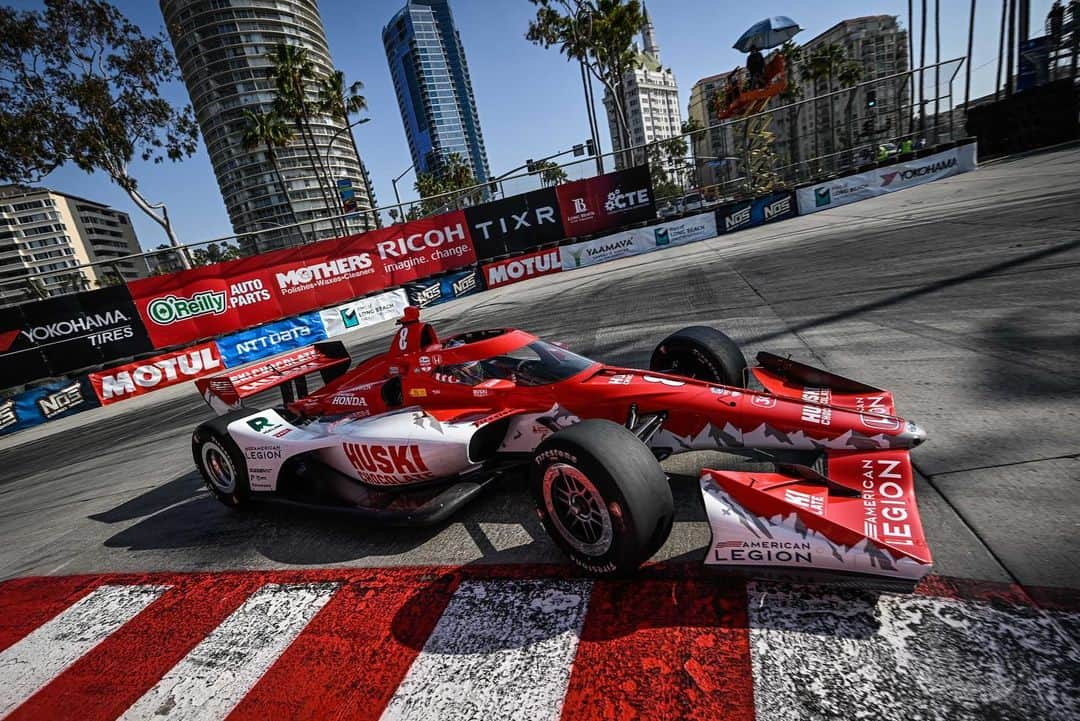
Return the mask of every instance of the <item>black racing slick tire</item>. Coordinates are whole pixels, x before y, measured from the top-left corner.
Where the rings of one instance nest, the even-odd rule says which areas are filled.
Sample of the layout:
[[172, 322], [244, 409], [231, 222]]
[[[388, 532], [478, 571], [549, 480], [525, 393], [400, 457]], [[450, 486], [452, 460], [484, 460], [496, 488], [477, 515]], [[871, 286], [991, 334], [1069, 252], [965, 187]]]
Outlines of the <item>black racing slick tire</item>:
[[543, 525], [556, 544], [577, 565], [596, 576], [615, 576], [635, 571], [662, 546], [670, 532], [673, 520], [673, 498], [668, 480], [658, 461], [637, 436], [624, 427], [607, 420], [591, 419], [554, 433], [536, 449], [530, 471], [530, 487]]
[[744, 387], [747, 364], [738, 344], [722, 332], [708, 326], [691, 326], [678, 331], [669, 336], [656, 347], [650, 361], [650, 370], [735, 387]]
[[249, 505], [251, 494], [247, 468], [243, 454], [235, 442], [231, 439], [219, 419], [199, 425], [192, 434], [192, 450], [194, 461], [202, 476], [206, 486], [212, 495], [225, 505], [235, 509], [243, 508]]

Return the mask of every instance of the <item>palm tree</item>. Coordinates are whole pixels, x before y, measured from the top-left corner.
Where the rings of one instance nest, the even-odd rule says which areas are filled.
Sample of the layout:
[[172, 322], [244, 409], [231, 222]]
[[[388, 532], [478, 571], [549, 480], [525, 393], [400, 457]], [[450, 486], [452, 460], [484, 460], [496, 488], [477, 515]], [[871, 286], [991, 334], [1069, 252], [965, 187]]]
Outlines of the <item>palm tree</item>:
[[[808, 77], [816, 82], [824, 79], [826, 83], [825, 95], [834, 91], [833, 81], [847, 60], [847, 56], [843, 46], [835, 43], [829, 43], [818, 48], [813, 51], [809, 60]], [[834, 150], [835, 141], [833, 124], [834, 112], [834, 98], [830, 96], [828, 100], [828, 106], [829, 142], [826, 150], [830, 153]], [[815, 154], [820, 158], [821, 154], [819, 143], [821, 135], [815, 117]]]
[[540, 173], [540, 182], [543, 187], [548, 187], [560, 184], [566, 181], [568, 177], [565, 171], [553, 161], [549, 160], [543, 160], [533, 164], [533, 169], [532, 174]]
[[[361, 92], [365, 86], [358, 80], [346, 86], [344, 72], [336, 70], [328, 76], [320, 80], [317, 87], [319, 111], [348, 126], [350, 116], [363, 112], [368, 107], [366, 98]], [[360, 180], [364, 185], [369, 202], [374, 206], [375, 202], [374, 193], [366, 173], [362, 173]], [[351, 130], [346, 129], [344, 133], [348, 138], [358, 163], [362, 163]], [[379, 219], [376, 214], [376, 225]]]
[[[279, 43], [268, 56], [274, 67], [272, 76], [275, 82], [277, 94], [275, 109], [283, 116], [293, 121], [303, 141], [308, 160], [314, 174], [328, 214], [332, 217], [338, 215], [332, 211], [338, 206], [333, 204], [325, 186], [326, 170], [317, 151], [318, 146], [311, 128], [311, 104], [307, 98], [308, 84], [316, 78], [314, 65], [308, 56], [305, 48]], [[335, 223], [339, 232], [346, 233], [341, 223]]]
[[782, 103], [793, 107], [789, 110], [789, 141], [790, 145], [789, 154], [789, 164], [793, 167], [796, 179], [800, 160], [799, 153], [798, 122], [803, 104], [794, 105], [803, 98], [803, 90], [800, 80], [802, 70], [803, 54], [802, 47], [789, 40], [785, 42], [778, 52], [783, 56], [786, 79], [786, 88], [779, 96]]
[[[862, 65], [852, 61], [846, 61], [840, 68], [837, 74], [837, 79], [841, 88], [852, 88], [858, 84], [862, 78]], [[857, 94], [854, 90], [848, 94], [846, 113], [847, 125], [847, 146], [850, 150], [854, 145], [853, 125], [855, 121], [853, 113], [853, 104]]]
[[241, 140], [242, 147], [249, 152], [263, 145], [282, 193], [285, 199], [294, 224], [299, 223], [278, 164], [276, 149], [285, 147], [293, 140], [294, 136], [285, 120], [274, 111], [263, 113], [257, 113], [250, 110], [244, 110], [245, 127]]

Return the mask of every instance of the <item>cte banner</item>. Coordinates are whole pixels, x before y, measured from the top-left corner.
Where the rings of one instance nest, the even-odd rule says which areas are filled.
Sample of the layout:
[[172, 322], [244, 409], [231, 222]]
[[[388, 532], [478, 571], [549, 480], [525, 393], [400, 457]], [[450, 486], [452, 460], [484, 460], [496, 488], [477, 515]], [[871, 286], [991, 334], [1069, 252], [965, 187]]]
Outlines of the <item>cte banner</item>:
[[543, 244], [556, 242], [566, 238], [555, 189], [547, 188], [467, 208], [464, 211], [477, 258], [481, 260], [533, 250]]
[[153, 349], [127, 288], [122, 285], [92, 291], [41, 300], [15, 307], [0, 309], [0, 386], [20, 385], [40, 378], [61, 375], [70, 371], [144, 353]]
[[327, 338], [319, 312], [311, 312], [240, 331], [220, 338], [216, 342], [225, 366], [232, 368], [286, 351], [307, 346]]
[[482, 289], [479, 279], [479, 272], [475, 269], [465, 270], [435, 279], [407, 285], [409, 304], [422, 308], [438, 304], [474, 293]]
[[85, 376], [77, 379], [57, 381], [31, 389], [8, 399], [0, 400], [0, 435], [20, 430], [99, 406], [99, 403]]
[[162, 276], [133, 281], [128, 285], [154, 347], [175, 345], [340, 303], [389, 287], [472, 264], [476, 259], [461, 210], [340, 239], [329, 240]]
[[623, 226], [655, 219], [656, 211], [648, 165], [643, 165], [592, 178], [561, 184], [555, 188], [562, 217], [562, 223], [567, 237], [591, 234]]
[[210, 342], [89, 374], [89, 382], [102, 405], [107, 405], [185, 382], [192, 379], [221, 370], [224, 365], [216, 343]]
[[903, 162], [797, 189], [798, 214], [806, 214], [882, 195], [976, 169], [976, 143], [969, 143], [964, 145], [911, 161]]
[[332, 337], [374, 324], [381, 321], [395, 319], [401, 316], [404, 309], [409, 304], [405, 289], [400, 288], [373, 296], [356, 300], [336, 307], [318, 311], [327, 336]]

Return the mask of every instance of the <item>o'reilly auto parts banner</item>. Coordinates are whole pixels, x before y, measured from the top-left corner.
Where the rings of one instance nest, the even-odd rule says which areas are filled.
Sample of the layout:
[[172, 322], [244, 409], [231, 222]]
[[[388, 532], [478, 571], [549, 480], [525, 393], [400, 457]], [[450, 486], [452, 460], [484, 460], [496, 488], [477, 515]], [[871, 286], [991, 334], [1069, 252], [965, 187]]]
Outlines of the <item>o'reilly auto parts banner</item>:
[[405, 289], [399, 289], [360, 299], [332, 308], [318, 311], [327, 336], [332, 337], [374, 324], [381, 321], [399, 318], [405, 307], [409, 305]]
[[556, 189], [564, 229], [567, 237], [591, 234], [630, 224], [656, 219], [656, 210], [651, 188], [651, 182], [648, 165], [643, 165], [592, 178], [561, 184]]
[[562, 271], [560, 248], [553, 248], [491, 263], [482, 266], [482, 273], [486, 287], [490, 289], [549, 274]]
[[0, 311], [0, 386], [13, 386], [40, 378], [62, 374], [69, 371], [147, 352], [152, 346], [126, 286], [117, 286], [81, 293], [41, 300]]
[[970, 143], [911, 161], [900, 163], [806, 187], [797, 189], [798, 212], [803, 215], [904, 189], [976, 169], [976, 144]]
[[351, 300], [391, 286], [472, 264], [476, 260], [462, 211], [453, 212], [342, 238], [207, 266], [164, 276], [133, 281], [128, 285], [154, 347], [174, 345]]
[[195, 378], [222, 370], [223, 366], [222, 358], [215, 343], [210, 342], [89, 374], [89, 381], [102, 405], [107, 405], [185, 382]]
[[555, 189], [547, 188], [464, 209], [477, 258], [481, 260], [533, 250], [541, 245], [559, 241], [566, 237]]
[[8, 399], [0, 399], [0, 435], [23, 429], [99, 406], [98, 400], [87, 378], [84, 376], [77, 379], [57, 381], [31, 389]]
[[328, 338], [318, 311], [307, 313], [240, 331], [217, 339], [217, 345], [222, 359], [227, 368], [232, 368], [286, 351], [303, 347]]
[[410, 304], [422, 308], [438, 304], [483, 290], [479, 273], [475, 268], [443, 276], [437, 279], [431, 279], [408, 285], [407, 291]]

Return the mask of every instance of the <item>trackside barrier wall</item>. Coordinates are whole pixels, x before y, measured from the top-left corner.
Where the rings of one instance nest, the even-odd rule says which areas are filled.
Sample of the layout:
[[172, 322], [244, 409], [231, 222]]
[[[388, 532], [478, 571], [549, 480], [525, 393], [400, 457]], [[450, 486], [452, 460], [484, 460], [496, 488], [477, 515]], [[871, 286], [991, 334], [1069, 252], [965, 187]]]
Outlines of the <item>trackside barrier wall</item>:
[[409, 304], [422, 308], [435, 305], [478, 292], [483, 289], [479, 271], [476, 267], [466, 270], [453, 272], [438, 278], [432, 278], [406, 286]]

